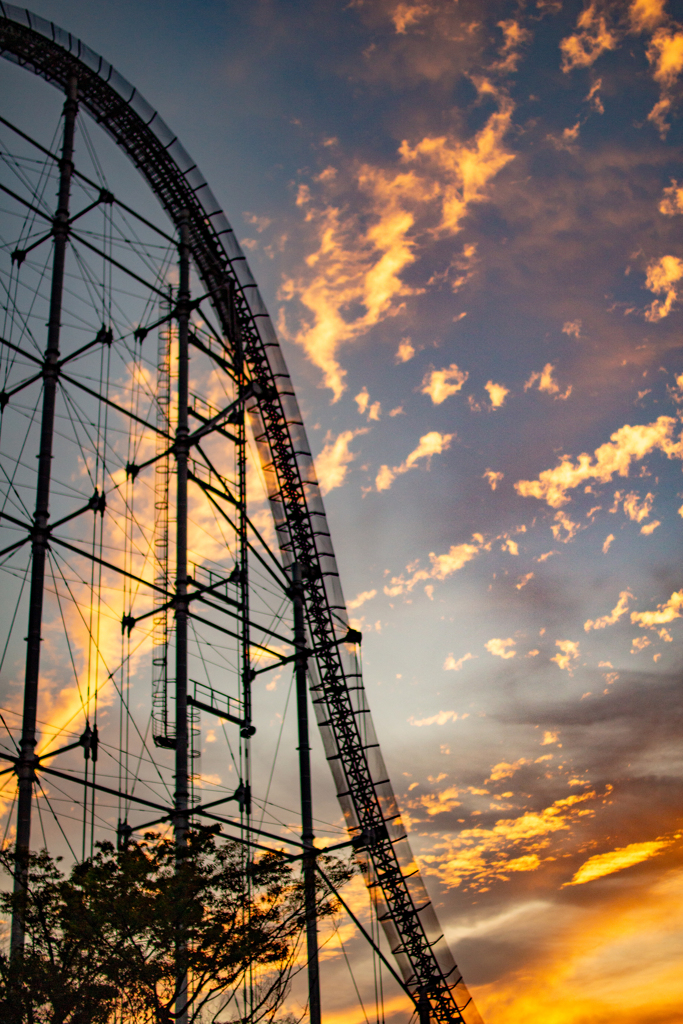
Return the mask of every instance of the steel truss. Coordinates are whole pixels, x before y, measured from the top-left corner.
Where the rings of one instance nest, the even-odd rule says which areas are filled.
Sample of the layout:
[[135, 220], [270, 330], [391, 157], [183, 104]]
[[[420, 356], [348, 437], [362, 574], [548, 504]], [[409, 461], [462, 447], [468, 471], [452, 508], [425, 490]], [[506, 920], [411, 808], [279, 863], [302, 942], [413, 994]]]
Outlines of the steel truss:
[[[299, 688], [308, 680], [318, 724], [353, 847], [364, 866], [367, 883], [382, 908], [381, 919], [404, 984], [423, 1020], [476, 1024], [481, 1021], [441, 932], [435, 913], [415, 864], [374, 731], [354, 647], [360, 638], [349, 625], [330, 534], [300, 411], [275, 332], [233, 231], [195, 164], [155, 111], [108, 63], [66, 32], [24, 10], [0, 2], [0, 48], [1, 54], [59, 89], [67, 95], [67, 135], [59, 163], [65, 199], [71, 175], [78, 176], [69, 148], [68, 117], [85, 110], [134, 163], [175, 226], [165, 239], [180, 248], [181, 280], [175, 297], [81, 236], [65, 201], [45, 236], [66, 247], [69, 234], [157, 295], [159, 315], [136, 329], [137, 342], [172, 321], [177, 324], [180, 349], [199, 351], [234, 382], [234, 399], [226, 408], [200, 411], [189, 403], [187, 369], [179, 385], [179, 417], [175, 435], [159, 410], [154, 422], [116, 403], [68, 373], [53, 344], [43, 360], [3, 340], [32, 363], [46, 391], [63, 380], [156, 434], [156, 455], [127, 469], [131, 487], [141, 469], [151, 466], [162, 481], [170, 458], [177, 463], [179, 525], [190, 480], [234, 528], [240, 544], [233, 577], [200, 581], [183, 570], [183, 538], [178, 539], [178, 577], [173, 586], [163, 564], [149, 580], [54, 533], [62, 521], [49, 524], [46, 504], [30, 524], [6, 513], [4, 518], [28, 531], [13, 549], [31, 538], [34, 554], [33, 585], [36, 599], [44, 584], [35, 559], [56, 544], [145, 586], [154, 597], [153, 608], [142, 616], [124, 615], [123, 626], [129, 634], [148, 614], [163, 631], [162, 616], [175, 613], [176, 719], [171, 723], [162, 681], [168, 665], [160, 667], [155, 741], [176, 750], [176, 793], [173, 806], [126, 793], [127, 798], [161, 814], [152, 823], [172, 819], [180, 835], [193, 815], [230, 821], [193, 799], [188, 789], [188, 709], [203, 709], [239, 725], [247, 753], [252, 726], [251, 683], [260, 670], [252, 667], [250, 649], [268, 650], [278, 664], [295, 663]], [[238, 640], [242, 654], [242, 696], [232, 703], [206, 687], [189, 692], [183, 637], [192, 618]], [[255, 559], [294, 603], [294, 654], [286, 655], [267, 646], [293, 640], [251, 620], [247, 565]], [[281, 556], [269, 559], [260, 533], [249, 520], [246, 499], [246, 415], [257, 443]], [[36, 770], [74, 782], [74, 776], [45, 765], [46, 754], [37, 764], [30, 744], [11, 760], [20, 780], [19, 821], [30, 822], [30, 795]], [[235, 445], [237, 468], [234, 489], [214, 468], [201, 443], [218, 433]], [[192, 330], [191, 313], [208, 300], [217, 318], [220, 330], [201, 336]], [[316, 868], [309, 808], [300, 854], [310, 877]], [[299, 705], [302, 799], [306, 802], [307, 723], [301, 719], [306, 694]], [[103, 188], [95, 204], [117, 204], [155, 230], [159, 230]], [[121, 790], [96, 782], [94, 773], [82, 782], [86, 791], [121, 795]], [[191, 262], [205, 291], [195, 300], [188, 289]], [[227, 615], [224, 626], [195, 612], [199, 604]], [[242, 811], [249, 811], [248, 770], [246, 783], [233, 796]], [[40, 649], [40, 615], [29, 629], [29, 648]], [[76, 741], [96, 761], [97, 739], [92, 734]], [[208, 481], [191, 463], [194, 450], [209, 469]], [[86, 508], [101, 511], [103, 495], [96, 492]], [[309, 958], [315, 946], [315, 922], [309, 919]], [[242, 827], [252, 835], [270, 835], [242, 819]], [[89, 344], [111, 345], [106, 333]], [[13, 256], [20, 266], [30, 247]], [[28, 673], [37, 685], [37, 664]], [[13, 397], [2, 393], [2, 408]]]

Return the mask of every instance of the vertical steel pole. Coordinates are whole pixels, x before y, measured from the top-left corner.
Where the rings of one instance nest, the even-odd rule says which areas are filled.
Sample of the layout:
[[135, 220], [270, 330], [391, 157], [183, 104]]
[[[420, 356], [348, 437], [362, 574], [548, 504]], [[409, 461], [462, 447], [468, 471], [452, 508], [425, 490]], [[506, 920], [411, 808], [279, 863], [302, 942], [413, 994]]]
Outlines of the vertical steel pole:
[[419, 1024], [430, 1024], [431, 1018], [431, 1006], [426, 992], [423, 988], [420, 993], [418, 1005]]
[[302, 823], [302, 841], [304, 845], [303, 871], [307, 945], [310, 1024], [320, 1024], [321, 1016], [315, 880], [316, 880], [312, 803], [310, 756], [308, 720], [307, 656], [306, 647], [304, 601], [300, 563], [294, 563], [292, 570], [292, 589], [294, 620], [295, 666], [298, 720], [299, 761]]
[[57, 209], [53, 222], [54, 248], [47, 344], [43, 366], [43, 400], [35, 510], [32, 534], [32, 558], [22, 732], [20, 752], [17, 766], [18, 798], [14, 891], [19, 900], [13, 914], [11, 936], [11, 953], [20, 953], [23, 948], [25, 930], [22, 899], [27, 890], [33, 784], [35, 779], [35, 761], [36, 727], [45, 568], [47, 549], [51, 468], [57, 384], [64, 273], [69, 231], [69, 204], [73, 162], [75, 126], [78, 108], [78, 85], [76, 77], [71, 77], [67, 85], [64, 109], [64, 130]]
[[[184, 213], [180, 219], [179, 264], [179, 284], [177, 310], [178, 330], [178, 413], [175, 440], [175, 452], [177, 476], [176, 579], [175, 603], [176, 635], [176, 664], [175, 781], [174, 820], [177, 865], [181, 866], [187, 844], [189, 794], [188, 789], [188, 708], [187, 704], [188, 674], [187, 636], [188, 632], [187, 569], [187, 512], [189, 347], [188, 343], [190, 310], [190, 254], [188, 214]], [[184, 929], [180, 927], [177, 941], [177, 977], [176, 1024], [186, 1024], [188, 1017], [187, 1007], [188, 985]]]

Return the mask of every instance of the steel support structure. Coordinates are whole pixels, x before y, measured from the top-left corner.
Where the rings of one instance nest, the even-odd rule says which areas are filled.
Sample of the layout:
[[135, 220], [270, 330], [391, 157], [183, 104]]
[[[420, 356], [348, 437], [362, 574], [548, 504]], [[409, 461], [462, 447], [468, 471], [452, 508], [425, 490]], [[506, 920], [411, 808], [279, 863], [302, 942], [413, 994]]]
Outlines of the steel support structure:
[[316, 893], [316, 855], [314, 842], [311, 773], [308, 716], [308, 688], [307, 681], [308, 659], [306, 639], [304, 593], [299, 562], [292, 565], [292, 594], [294, 617], [295, 673], [297, 706], [302, 837], [304, 852], [302, 860], [302, 871], [304, 886], [310, 1024], [321, 1024], [321, 1006], [318, 949]]
[[[308, 636], [316, 657], [309, 659], [309, 679], [316, 714], [343, 810], [359, 856], [365, 860], [368, 880], [383, 903], [383, 924], [401, 972], [422, 1016], [443, 1024], [478, 1024], [479, 1016], [439, 930], [434, 911], [418, 876], [406, 869], [412, 858], [372, 727], [359, 670], [342, 642], [348, 622], [323, 506], [299, 409], [275, 333], [232, 229], [194, 163], [158, 115], [111, 66], [63, 30], [0, 0], [0, 53], [64, 90], [72, 78], [78, 78], [81, 109], [86, 110], [135, 164], [179, 230], [185, 222], [187, 243], [195, 267], [217, 315], [223, 338], [209, 353], [212, 359], [252, 391], [249, 412], [262, 463], [284, 566], [299, 565]], [[245, 699], [252, 676], [245, 672]], [[180, 799], [181, 781], [176, 782], [176, 805]], [[176, 597], [176, 622], [180, 597], [180, 583]]]
[[[177, 867], [181, 870], [187, 847], [189, 792], [188, 756], [189, 752], [188, 717], [188, 575], [187, 552], [188, 488], [188, 435], [190, 284], [190, 258], [188, 216], [182, 212], [179, 225], [179, 284], [176, 310], [178, 329], [178, 406], [174, 448], [176, 467], [176, 570], [174, 607], [175, 611], [175, 770], [174, 821]], [[188, 998], [187, 947], [183, 926], [179, 923], [176, 942], [177, 988], [175, 1018], [178, 1024], [186, 1024], [188, 1018], [187, 1005]], [[178, 912], [183, 916], [185, 908], [182, 901]]]
[[55, 413], [59, 371], [60, 338], [65, 267], [69, 233], [69, 204], [73, 164], [75, 128], [78, 109], [78, 78], [72, 72], [65, 83], [64, 126], [57, 209], [53, 222], [53, 260], [47, 342], [43, 365], [43, 399], [35, 510], [32, 531], [31, 572], [22, 730], [19, 761], [17, 765], [18, 789], [14, 892], [19, 898], [12, 918], [11, 937], [11, 951], [13, 955], [20, 954], [24, 944], [25, 927], [22, 896], [27, 889], [33, 788], [35, 777], [36, 724], [40, 666], [40, 651], [46, 564]]

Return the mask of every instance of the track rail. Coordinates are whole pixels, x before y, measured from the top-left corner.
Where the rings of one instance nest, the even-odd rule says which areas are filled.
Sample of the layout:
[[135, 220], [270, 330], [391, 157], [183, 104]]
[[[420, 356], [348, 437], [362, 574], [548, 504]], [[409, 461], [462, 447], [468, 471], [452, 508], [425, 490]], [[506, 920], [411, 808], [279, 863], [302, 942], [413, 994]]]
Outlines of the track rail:
[[311, 667], [311, 689], [319, 727], [345, 819], [360, 858], [364, 861], [367, 883], [383, 906], [382, 923], [404, 979], [423, 1015], [437, 1021], [480, 1024], [481, 1020], [450, 953], [414, 861], [378, 745], [356, 660], [350, 647], [338, 643], [347, 630], [348, 619], [324, 508], [297, 400], [273, 326], [235, 235], [199, 170], [161, 118], [115, 69], [72, 35], [28, 11], [0, 2], [0, 53], [63, 91], [71, 75], [78, 78], [79, 105], [110, 135], [141, 172], [176, 227], [187, 217], [191, 254], [220, 322], [228, 361], [240, 349], [252, 380], [260, 385], [260, 396], [248, 410], [264, 469], [284, 566], [297, 562], [302, 567], [308, 630], [318, 663]]

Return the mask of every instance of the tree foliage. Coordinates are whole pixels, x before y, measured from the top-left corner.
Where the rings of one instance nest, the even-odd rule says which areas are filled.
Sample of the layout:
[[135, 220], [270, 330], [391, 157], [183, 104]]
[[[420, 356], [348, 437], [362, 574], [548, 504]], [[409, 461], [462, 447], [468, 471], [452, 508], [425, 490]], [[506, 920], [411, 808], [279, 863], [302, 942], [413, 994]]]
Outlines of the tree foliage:
[[[273, 1020], [282, 1004], [291, 976], [300, 966], [300, 942], [304, 921], [303, 888], [298, 868], [285, 854], [268, 853], [247, 862], [244, 847], [218, 837], [215, 830], [193, 829], [179, 861], [174, 841], [151, 833], [117, 851], [110, 843], [98, 844], [98, 854], [64, 874], [46, 851], [31, 856], [29, 890], [22, 905], [12, 893], [0, 894], [0, 909], [9, 914], [18, 906], [26, 923], [26, 945], [22, 957], [0, 952], [0, 1020], [11, 1024], [105, 1024], [132, 1021], [136, 1024], [169, 1024], [176, 1019], [177, 963], [185, 961], [189, 979], [187, 994], [189, 1022]], [[327, 857], [325, 868], [336, 886], [350, 877], [350, 867]], [[336, 901], [322, 886], [317, 895], [320, 915], [336, 913]], [[0, 853], [0, 864], [10, 875], [15, 867], [11, 852]], [[254, 999], [245, 1003], [246, 980]]]

